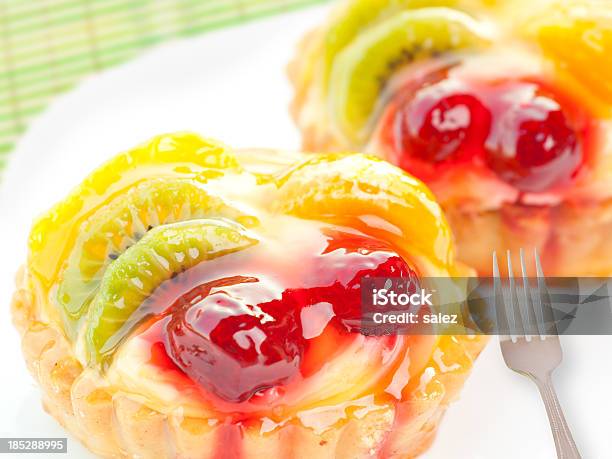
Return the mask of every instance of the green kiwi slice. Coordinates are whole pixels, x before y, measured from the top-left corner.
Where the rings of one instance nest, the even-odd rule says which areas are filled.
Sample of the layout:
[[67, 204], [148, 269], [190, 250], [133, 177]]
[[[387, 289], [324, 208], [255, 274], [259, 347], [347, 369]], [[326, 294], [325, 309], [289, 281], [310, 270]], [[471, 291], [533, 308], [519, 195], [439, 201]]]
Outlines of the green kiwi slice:
[[378, 23], [358, 37], [338, 55], [333, 65], [330, 79], [328, 97], [329, 107], [336, 127], [348, 140], [357, 145], [363, 142], [367, 134], [366, 127], [375, 107], [379, 95], [392, 74], [403, 66], [419, 60], [453, 50], [462, 49], [483, 44], [488, 42], [477, 21], [467, 14], [453, 9], [438, 7], [405, 11]]
[[212, 217], [221, 217], [240, 220], [243, 213], [227, 204], [219, 197], [206, 192], [202, 185], [196, 181], [178, 178], [158, 178], [141, 182], [92, 215], [84, 224], [68, 259], [58, 287], [57, 299], [63, 313], [66, 328], [73, 333], [79, 320], [86, 312], [107, 267], [128, 248], [133, 245], [152, 228], [169, 223]]
[[461, 0], [353, 0], [338, 14], [336, 20], [333, 20], [325, 36], [325, 85], [326, 85], [335, 57], [356, 37], [367, 27], [402, 11], [427, 7], [435, 7], [439, 6], [456, 7], [463, 3]]
[[117, 347], [133, 328], [154, 312], [141, 310], [139, 314], [134, 314], [146, 299], [165, 281], [182, 272], [202, 262], [220, 257], [249, 247], [257, 243], [256, 239], [247, 232], [241, 225], [221, 219], [199, 219], [160, 226], [151, 230], [139, 241], [118, 257], [105, 272], [88, 314], [87, 327], [85, 331], [85, 343], [90, 362], [104, 364], [109, 361]]

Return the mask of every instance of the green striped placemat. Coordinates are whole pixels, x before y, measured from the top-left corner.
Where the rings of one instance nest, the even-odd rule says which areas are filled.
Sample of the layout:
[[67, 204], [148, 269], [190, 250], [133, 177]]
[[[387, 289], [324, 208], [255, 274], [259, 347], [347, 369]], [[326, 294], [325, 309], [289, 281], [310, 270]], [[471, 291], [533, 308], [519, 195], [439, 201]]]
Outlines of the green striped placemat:
[[84, 76], [105, 69], [129, 59], [145, 48], [169, 38], [191, 35], [320, 2], [324, 0], [0, 0], [0, 171], [4, 167], [16, 141], [26, 128], [30, 120], [42, 110], [55, 95], [69, 89]]

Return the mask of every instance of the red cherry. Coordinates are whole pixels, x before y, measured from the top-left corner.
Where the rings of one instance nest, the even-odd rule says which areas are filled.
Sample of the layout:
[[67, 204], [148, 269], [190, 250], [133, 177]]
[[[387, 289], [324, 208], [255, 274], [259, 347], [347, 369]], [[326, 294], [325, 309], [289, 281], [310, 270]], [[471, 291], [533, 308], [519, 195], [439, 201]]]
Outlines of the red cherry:
[[531, 100], [510, 106], [500, 117], [497, 127], [499, 134], [494, 136], [488, 147], [487, 162], [489, 166], [501, 179], [525, 192], [541, 192], [569, 182], [576, 172], [582, 161], [582, 154], [577, 135], [558, 102], [549, 97], [535, 95]]
[[251, 292], [255, 299], [265, 286], [258, 281], [239, 282], [245, 278], [237, 277], [238, 283], [213, 290], [208, 286], [200, 286], [187, 295], [200, 299], [174, 311], [167, 327], [166, 349], [178, 366], [193, 380], [209, 391], [228, 401], [240, 402], [249, 398], [256, 392], [266, 388], [286, 383], [298, 372], [303, 346], [300, 327], [296, 320], [294, 305], [289, 305], [292, 299], [275, 300], [259, 306], [257, 300], [243, 296], [242, 291]]
[[[308, 261], [308, 268], [299, 285], [280, 274], [268, 282], [265, 275], [254, 277], [237, 276], [220, 279], [200, 285], [182, 297], [170, 308], [171, 314], [166, 326], [164, 344], [166, 352], [180, 369], [203, 388], [230, 402], [241, 402], [247, 400], [257, 392], [276, 386], [287, 384], [300, 372], [300, 364], [308, 347], [308, 340], [317, 336], [310, 324], [302, 324], [303, 309], [326, 303], [330, 308], [315, 309], [304, 316], [317, 321], [322, 327], [331, 326], [346, 334], [358, 331], [361, 319], [361, 280], [365, 277], [408, 277], [418, 283], [416, 274], [388, 244], [364, 235], [336, 231], [325, 235], [322, 253], [314, 253]], [[313, 314], [327, 311], [323, 322]], [[261, 260], [262, 267], [270, 260]]]
[[491, 113], [477, 96], [467, 91], [450, 80], [445, 80], [437, 84], [426, 86], [419, 90], [398, 114], [395, 129], [396, 147], [405, 154], [433, 163], [439, 163], [453, 159], [468, 158], [477, 153], [483, 151], [484, 144], [489, 134], [491, 125]]

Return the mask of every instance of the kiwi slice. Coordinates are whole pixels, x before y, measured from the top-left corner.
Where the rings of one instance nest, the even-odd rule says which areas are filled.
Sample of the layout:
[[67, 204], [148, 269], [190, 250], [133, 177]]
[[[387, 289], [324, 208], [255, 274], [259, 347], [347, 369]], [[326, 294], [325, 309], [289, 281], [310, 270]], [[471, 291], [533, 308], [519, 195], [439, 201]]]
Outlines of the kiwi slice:
[[189, 179], [171, 178], [159, 178], [141, 182], [92, 215], [83, 225], [67, 261], [57, 290], [57, 300], [62, 310], [67, 330], [73, 333], [79, 320], [87, 310], [103, 275], [109, 264], [128, 248], [134, 244], [154, 227], [168, 223], [212, 217], [222, 217], [240, 220], [243, 215], [240, 211], [228, 205], [220, 198], [209, 193], [198, 183]]
[[373, 112], [379, 95], [392, 74], [403, 66], [419, 60], [453, 50], [476, 46], [487, 42], [479, 24], [470, 16], [457, 10], [439, 7], [441, 8], [425, 8], [401, 12], [375, 25], [358, 37], [337, 56], [332, 68], [328, 95], [331, 113], [337, 128], [351, 141], [356, 144], [363, 143], [367, 134], [365, 128]]
[[[327, 87], [327, 82], [332, 65], [337, 54], [346, 46], [365, 28], [380, 17], [385, 10], [390, 8], [391, 0], [357, 0], [347, 4], [344, 10], [339, 11], [337, 15], [337, 19], [332, 22], [325, 36], [325, 84]], [[404, 0], [405, 7], [409, 7], [411, 0]]]
[[241, 169], [233, 153], [221, 143], [190, 133], [161, 134], [148, 142], [118, 155], [93, 172], [62, 201], [36, 221], [29, 238], [30, 257], [28, 267], [45, 290], [52, 288], [61, 271], [84, 222], [107, 203], [109, 196], [116, 196], [136, 183], [150, 177], [197, 177], [203, 181], [219, 177], [228, 171], [239, 173]]
[[435, 7], [439, 6], [456, 7], [465, 2], [460, 0], [352, 0], [343, 9], [339, 11], [329, 27], [325, 36], [325, 67], [326, 71], [325, 78], [327, 82], [334, 59], [345, 47], [367, 27], [402, 11], [427, 7]]
[[154, 312], [140, 307], [156, 288], [176, 275], [204, 261], [214, 259], [249, 247], [257, 243], [256, 239], [247, 233], [245, 228], [235, 223], [220, 219], [199, 219], [160, 226], [151, 230], [139, 241], [118, 257], [105, 272], [88, 314], [87, 327], [85, 333], [85, 343], [91, 363], [106, 364], [118, 346], [131, 330]]
[[335, 57], [360, 34], [368, 27], [403, 11], [429, 7], [446, 7], [459, 9], [463, 11], [474, 12], [489, 9], [499, 4], [501, 0], [353, 0], [337, 12], [330, 25], [325, 35], [324, 43], [325, 65], [325, 86], [326, 86]]

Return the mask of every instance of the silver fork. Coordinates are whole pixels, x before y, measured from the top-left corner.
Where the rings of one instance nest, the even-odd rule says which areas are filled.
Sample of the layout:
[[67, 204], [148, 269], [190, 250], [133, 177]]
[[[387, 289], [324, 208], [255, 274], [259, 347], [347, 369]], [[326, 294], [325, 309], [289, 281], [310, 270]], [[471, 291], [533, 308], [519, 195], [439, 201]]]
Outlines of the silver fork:
[[536, 288], [532, 290], [527, 276], [522, 248], [520, 255], [522, 278], [522, 288], [520, 293], [514, 279], [510, 251], [507, 252], [508, 274], [508, 286], [503, 288], [495, 251], [493, 255], [493, 266], [495, 305], [501, 349], [505, 362], [509, 368], [532, 379], [538, 387], [544, 403], [550, 423], [558, 458], [569, 459], [581, 459], [564, 416], [553, 386], [551, 372], [562, 362], [562, 351], [554, 320], [551, 302], [537, 251], [534, 250], [537, 278]]

